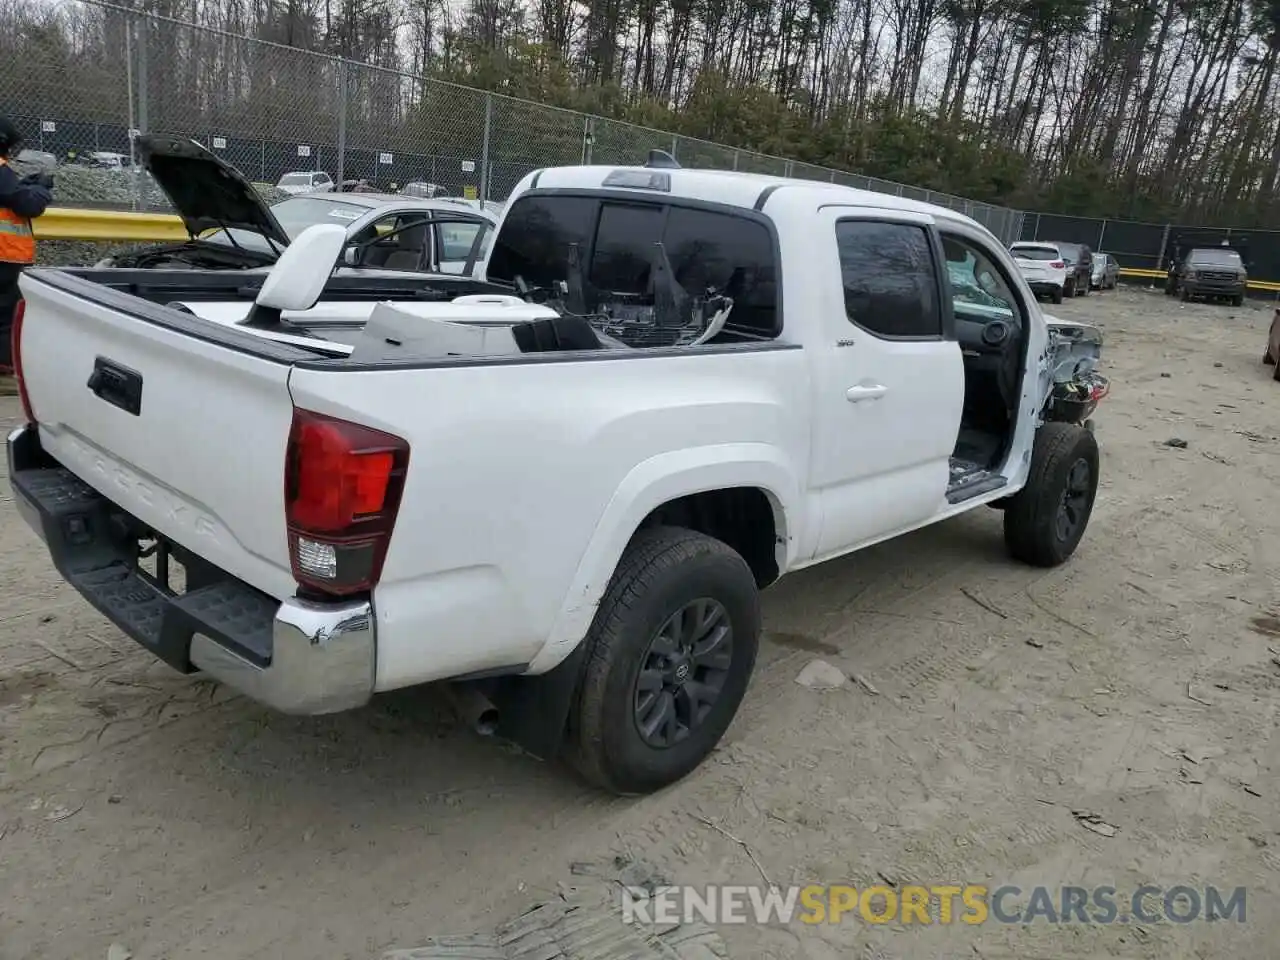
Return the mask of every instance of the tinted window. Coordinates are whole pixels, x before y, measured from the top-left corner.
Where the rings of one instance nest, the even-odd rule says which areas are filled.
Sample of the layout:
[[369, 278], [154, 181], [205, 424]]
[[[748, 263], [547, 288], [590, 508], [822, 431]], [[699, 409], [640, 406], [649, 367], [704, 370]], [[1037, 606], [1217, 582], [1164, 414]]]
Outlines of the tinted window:
[[569, 245], [578, 242], [584, 255], [591, 256], [586, 279], [603, 296], [614, 294], [649, 295], [654, 243], [662, 241], [677, 280], [689, 295], [702, 296], [712, 287], [735, 300], [727, 329], [768, 337], [777, 336], [777, 279], [772, 238], [765, 225], [749, 218], [711, 211], [652, 203], [628, 203], [576, 197], [525, 197], [516, 201], [499, 232], [485, 273], [489, 279], [511, 283], [518, 274], [532, 286], [545, 287], [566, 277]]
[[639, 294], [646, 292], [655, 244], [661, 240], [665, 212], [663, 207], [652, 205], [628, 205], [605, 203], [601, 208], [589, 279], [592, 284], [603, 291]]
[[577, 242], [584, 255], [594, 227], [598, 202], [591, 198], [565, 197], [524, 197], [514, 204], [498, 233], [486, 271], [487, 278], [512, 283], [518, 275], [531, 286], [546, 287], [565, 278], [569, 246]]
[[703, 295], [710, 287], [734, 299], [734, 306], [727, 325], [731, 329], [774, 337], [778, 334], [777, 281], [774, 249], [770, 233], [762, 223], [738, 216], [696, 209], [673, 207], [669, 211], [663, 240], [677, 280], [690, 295]]
[[926, 231], [918, 226], [841, 220], [835, 227], [841, 265], [846, 313], [851, 321], [873, 333], [888, 337], [938, 337], [942, 331], [938, 284], [933, 254]]
[[1015, 245], [1011, 249], [1011, 253], [1016, 257], [1026, 260], [1050, 262], [1060, 259], [1061, 255], [1056, 248], [1024, 246]]

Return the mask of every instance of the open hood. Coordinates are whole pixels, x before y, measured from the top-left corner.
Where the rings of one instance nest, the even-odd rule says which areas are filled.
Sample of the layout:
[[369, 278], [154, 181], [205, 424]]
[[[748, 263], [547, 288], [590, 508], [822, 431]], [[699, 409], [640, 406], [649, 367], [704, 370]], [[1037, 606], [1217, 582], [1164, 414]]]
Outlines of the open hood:
[[255, 188], [241, 173], [193, 140], [161, 135], [144, 135], [136, 140], [141, 162], [170, 200], [193, 238], [208, 229], [229, 228], [258, 234], [281, 248], [288, 246], [290, 239]]

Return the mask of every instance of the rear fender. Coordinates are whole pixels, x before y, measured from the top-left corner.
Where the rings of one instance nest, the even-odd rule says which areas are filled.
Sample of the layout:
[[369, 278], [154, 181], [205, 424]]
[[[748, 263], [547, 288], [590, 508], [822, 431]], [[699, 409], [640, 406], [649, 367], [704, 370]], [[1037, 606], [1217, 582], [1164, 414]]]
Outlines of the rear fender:
[[542, 673], [556, 666], [578, 647], [585, 636], [623, 552], [643, 520], [660, 505], [688, 495], [724, 488], [756, 487], [765, 491], [773, 508], [779, 571], [786, 571], [795, 560], [800, 533], [791, 523], [799, 514], [800, 488], [799, 473], [781, 450], [765, 443], [727, 444], [679, 450], [656, 456], [636, 466], [623, 480], [601, 517], [544, 647], [529, 665], [529, 673]]

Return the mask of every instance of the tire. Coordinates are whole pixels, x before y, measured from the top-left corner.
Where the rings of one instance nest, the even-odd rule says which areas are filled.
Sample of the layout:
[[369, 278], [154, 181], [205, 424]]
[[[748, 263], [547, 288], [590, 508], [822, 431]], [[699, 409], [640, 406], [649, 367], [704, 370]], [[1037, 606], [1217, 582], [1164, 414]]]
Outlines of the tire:
[[1190, 302], [1191, 298], [1191, 295], [1189, 291], [1186, 287], [1182, 287], [1179, 291], [1180, 298], [1182, 302]]
[[[1078, 424], [1049, 421], [1036, 432], [1027, 486], [1012, 497], [1004, 513], [1004, 532], [1007, 549], [1014, 558], [1032, 566], [1051, 567], [1064, 563], [1074, 552], [1086, 530], [1096, 496], [1098, 480], [1099, 450], [1093, 433]], [[1068, 493], [1075, 508], [1069, 509]]]
[[[713, 750], [737, 713], [754, 667], [761, 624], [759, 595], [754, 575], [740, 555], [720, 541], [684, 528], [659, 527], [639, 532], [627, 548], [611, 580], [584, 642], [588, 644], [582, 680], [569, 718], [567, 760], [593, 785], [619, 795], [643, 795], [674, 783], [693, 771]], [[718, 607], [721, 625], [728, 626], [728, 658], [706, 656], [702, 663], [682, 655], [676, 665], [659, 650], [669, 645], [668, 629], [677, 616], [709, 601]], [[657, 724], [653, 736], [673, 740], [664, 746], [645, 739], [640, 722], [654, 720], [661, 709], [673, 710], [678, 720], [689, 720], [691, 680], [703, 692], [714, 686], [718, 693], [705, 712], [695, 703], [700, 720], [686, 725], [681, 737], [678, 724]], [[656, 683], [656, 705], [641, 687], [642, 672]], [[724, 669], [710, 670], [708, 662], [719, 662]]]
[[1231, 302], [1232, 306], [1237, 307], [1242, 307], [1244, 303], [1244, 295], [1236, 295], [1231, 298]]
[[1050, 295], [1051, 301], [1055, 304], [1061, 304], [1063, 301], [1063, 288], [1055, 288]]
[[1266, 365], [1275, 365], [1277, 361], [1275, 357], [1272, 354], [1269, 346], [1264, 350], [1263, 363]]
[[1075, 277], [1070, 277], [1064, 282], [1063, 295], [1069, 298], [1073, 298], [1077, 295]]

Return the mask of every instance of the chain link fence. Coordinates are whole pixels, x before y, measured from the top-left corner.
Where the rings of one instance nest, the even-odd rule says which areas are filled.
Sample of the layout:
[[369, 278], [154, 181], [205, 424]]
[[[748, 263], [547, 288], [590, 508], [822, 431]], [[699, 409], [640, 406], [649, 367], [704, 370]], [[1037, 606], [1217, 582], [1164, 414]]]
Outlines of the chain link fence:
[[683, 166], [735, 170], [824, 181], [940, 204], [975, 218], [1007, 244], [1021, 236], [1023, 216], [1019, 211], [892, 182], [780, 158], [450, 84], [90, 0], [69, 0], [58, 7], [64, 41], [7, 58], [0, 70], [0, 108], [25, 130], [28, 148], [52, 154], [60, 163], [90, 163], [118, 174], [124, 201], [135, 207], [162, 209], [165, 201], [132, 166], [132, 136], [143, 131], [191, 137], [216, 153], [257, 183], [275, 184], [288, 172], [324, 171], [337, 182], [361, 180], [378, 189], [401, 192], [410, 184], [430, 184], [435, 192], [502, 201], [525, 174], [539, 167], [585, 163], [628, 164], [639, 162], [655, 147], [670, 151]]

